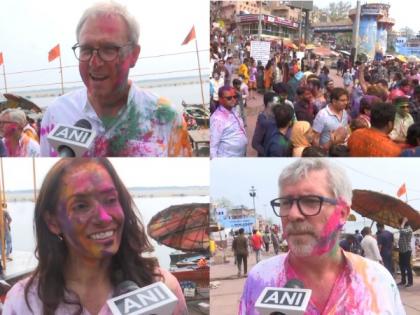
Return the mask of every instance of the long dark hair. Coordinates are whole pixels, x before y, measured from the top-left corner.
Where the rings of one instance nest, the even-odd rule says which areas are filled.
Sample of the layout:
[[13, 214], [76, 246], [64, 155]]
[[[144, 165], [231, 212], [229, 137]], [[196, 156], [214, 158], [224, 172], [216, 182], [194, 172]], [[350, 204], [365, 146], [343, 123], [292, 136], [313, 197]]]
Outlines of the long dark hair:
[[153, 248], [149, 242], [143, 224], [136, 214], [137, 209], [132, 198], [110, 162], [105, 158], [90, 159], [86, 158], [63, 158], [53, 166], [44, 179], [35, 207], [35, 214], [34, 225], [37, 241], [35, 254], [39, 261], [38, 265], [25, 287], [25, 302], [32, 312], [28, 299], [29, 288], [33, 285], [37, 285], [37, 293], [43, 304], [43, 315], [53, 315], [61, 302], [78, 305], [79, 309], [74, 314], [82, 314], [83, 308], [78, 298], [70, 300], [65, 298], [66, 286], [63, 271], [68, 255], [68, 250], [64, 241], [50, 231], [45, 220], [45, 215], [55, 216], [55, 214], [64, 175], [79, 165], [94, 162], [104, 167], [111, 177], [118, 192], [119, 199], [125, 218], [120, 246], [117, 253], [112, 258], [110, 280], [114, 286], [125, 280], [130, 280], [136, 282], [141, 287], [155, 282], [155, 277], [162, 277], [157, 271], [158, 263], [155, 258], [146, 258], [141, 255], [146, 252], [152, 252]]

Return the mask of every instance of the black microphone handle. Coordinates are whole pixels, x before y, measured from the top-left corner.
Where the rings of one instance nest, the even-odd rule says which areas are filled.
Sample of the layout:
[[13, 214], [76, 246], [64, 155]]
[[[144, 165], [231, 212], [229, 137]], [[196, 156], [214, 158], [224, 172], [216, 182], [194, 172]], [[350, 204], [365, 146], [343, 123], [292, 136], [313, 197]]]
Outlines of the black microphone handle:
[[74, 126], [77, 127], [78, 127], [91, 130], [92, 128], [92, 126], [90, 122], [86, 119], [81, 119], [75, 123]]
[[69, 147], [65, 145], [62, 145], [58, 147], [57, 150], [60, 157], [75, 157], [75, 152]]
[[275, 311], [277, 312], [271, 312], [270, 315], [287, 315], [285, 313], [279, 312]]

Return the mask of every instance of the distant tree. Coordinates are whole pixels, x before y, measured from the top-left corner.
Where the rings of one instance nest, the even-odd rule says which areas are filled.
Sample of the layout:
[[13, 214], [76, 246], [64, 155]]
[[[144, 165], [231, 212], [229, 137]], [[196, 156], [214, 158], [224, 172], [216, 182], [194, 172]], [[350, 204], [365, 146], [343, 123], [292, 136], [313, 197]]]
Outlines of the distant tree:
[[328, 17], [329, 21], [333, 22], [347, 19], [348, 17], [348, 13], [351, 8], [351, 3], [347, 1], [341, 1], [337, 2], [333, 2], [329, 3], [329, 7], [327, 8], [319, 8], [315, 4], [311, 13], [312, 17], [316, 19], [321, 20], [321, 17]]
[[401, 35], [408, 38], [411, 38], [415, 36], [415, 33], [413, 29], [412, 31], [412, 29], [408, 27], [403, 27], [405, 28], [401, 28], [400, 31]]
[[224, 208], [229, 209], [233, 208], [233, 203], [228, 199], [224, 197], [221, 198], [215, 200], [216, 205], [217, 203], [218, 208]]
[[339, 21], [348, 18], [348, 13], [351, 8], [351, 3], [347, 1], [338, 1], [340, 2], [335, 2], [329, 3], [329, 8], [327, 9], [327, 13], [330, 17], [332, 22]]

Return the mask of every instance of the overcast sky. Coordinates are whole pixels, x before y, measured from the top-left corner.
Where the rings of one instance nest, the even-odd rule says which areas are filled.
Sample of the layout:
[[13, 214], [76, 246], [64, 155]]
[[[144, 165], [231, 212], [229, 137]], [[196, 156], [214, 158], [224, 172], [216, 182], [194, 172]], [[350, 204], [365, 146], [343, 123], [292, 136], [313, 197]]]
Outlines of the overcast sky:
[[[3, 54], [7, 73], [48, 68], [60, 67], [58, 59], [48, 63], [48, 51], [60, 42], [63, 67], [73, 66], [78, 64], [71, 48], [76, 42], [75, 30], [77, 23], [85, 9], [91, 6], [97, 0], [67, 0], [63, 1], [49, 0], [36, 1], [30, 0], [15, 0], [11, 1], [2, 1], [0, 11], [0, 50]], [[199, 50], [208, 50], [200, 54], [202, 68], [208, 66], [209, 28], [209, 2], [193, 0], [158, 0], [148, 1], [126, 0], [115, 0], [124, 4], [137, 19], [140, 25], [140, 44], [142, 48], [140, 58], [144, 57], [192, 51], [192, 53], [166, 57], [140, 59], [135, 68], [131, 70], [131, 75], [157, 73], [198, 68], [194, 42], [180, 46], [194, 24], [195, 26]], [[11, 90], [17, 86], [56, 82], [60, 82], [60, 75], [57, 68], [47, 71], [19, 74], [11, 74], [7, 76], [7, 85]], [[64, 82], [81, 80], [77, 67], [64, 68]], [[198, 75], [197, 71], [176, 74], [176, 76]], [[142, 77], [134, 77], [135, 80], [153, 78], [151, 75]], [[4, 88], [3, 75], [0, 79], [0, 89]], [[47, 88], [60, 88], [59, 84]], [[162, 74], [158, 77], [164, 77], [170, 74]], [[29, 89], [38, 89], [33, 87]]]
[[[110, 159], [122, 180], [127, 187], [150, 187], [173, 186], [209, 186], [209, 160], [205, 158], [167, 158], [163, 159], [157, 158], [110, 158]], [[33, 178], [32, 171], [33, 167], [32, 158], [3, 158], [3, 166], [5, 181], [5, 191], [33, 189]], [[35, 163], [37, 187], [40, 188], [43, 179], [48, 171], [57, 160], [57, 158], [36, 158]]]
[[[213, 159], [211, 163], [211, 173], [210, 178], [211, 182], [210, 195], [213, 201], [224, 196], [236, 205], [243, 205], [253, 209], [252, 199], [249, 195], [250, 187], [254, 186], [256, 190], [256, 196], [255, 203], [257, 211], [261, 215], [273, 218], [273, 222], [279, 222], [279, 218], [275, 216], [270, 205], [270, 201], [278, 196], [278, 188], [277, 183], [278, 177], [284, 167], [292, 163], [292, 158], [250, 158], [232, 159]], [[406, 183], [409, 204], [417, 210], [420, 210], [420, 160], [405, 158], [347, 158], [343, 159], [335, 158], [330, 160], [344, 168], [352, 183], [354, 189], [363, 189], [377, 191], [396, 197], [396, 192], [402, 184]], [[405, 195], [400, 198], [405, 200]]]
[[[395, 19], [396, 21], [394, 28], [398, 30], [404, 27], [409, 27], [415, 31], [415, 32], [420, 31], [420, 22], [418, 16], [418, 12], [420, 9], [420, 1], [416, 0], [370, 0], [368, 1], [364, 0], [359, 1], [362, 5], [366, 3], [383, 3], [390, 4], [390, 17]], [[314, 5], [320, 8], [325, 8], [329, 6], [329, 2], [330, 3], [339, 1], [323, 0], [314, 0]], [[342, 0], [345, 2], [349, 2], [352, 4], [352, 8], [355, 8], [357, 1], [355, 0], [348, 0], [350, 1]]]

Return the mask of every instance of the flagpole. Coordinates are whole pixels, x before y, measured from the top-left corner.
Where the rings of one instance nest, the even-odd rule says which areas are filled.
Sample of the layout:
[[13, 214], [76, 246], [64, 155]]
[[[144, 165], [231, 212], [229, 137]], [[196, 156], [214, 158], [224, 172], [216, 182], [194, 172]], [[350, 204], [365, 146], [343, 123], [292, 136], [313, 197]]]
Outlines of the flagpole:
[[7, 94], [7, 84], [5, 72], [5, 68], [4, 61], [3, 62], [3, 71], [4, 83], [5, 91]]
[[199, 72], [200, 86], [201, 89], [202, 103], [204, 109], [204, 99], [203, 84], [202, 80], [201, 69], [199, 55], [198, 48], [197, 39], [195, 39], [196, 53], [197, 55], [198, 67]]
[[63, 71], [61, 59], [61, 54], [60, 52], [59, 59], [60, 66], [61, 82], [62, 94], [64, 94], [63, 76]]

